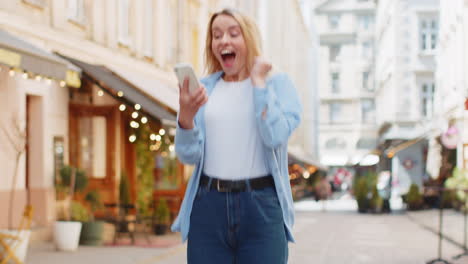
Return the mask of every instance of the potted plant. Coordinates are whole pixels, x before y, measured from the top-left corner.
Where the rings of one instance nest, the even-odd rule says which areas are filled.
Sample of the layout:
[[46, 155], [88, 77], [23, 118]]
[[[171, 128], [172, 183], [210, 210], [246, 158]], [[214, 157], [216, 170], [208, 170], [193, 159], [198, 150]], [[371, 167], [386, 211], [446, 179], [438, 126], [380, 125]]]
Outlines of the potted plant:
[[104, 207], [101, 201], [99, 192], [92, 190], [85, 195], [85, 200], [88, 204], [91, 210], [92, 211], [88, 213], [89, 217], [88, 221], [82, 221], [82, 228], [80, 238], [80, 244], [85, 245], [90, 245], [95, 246], [102, 245], [103, 241], [104, 221], [96, 221], [94, 217], [94, 212]]
[[410, 210], [417, 210], [422, 209], [424, 203], [422, 195], [419, 191], [419, 189], [418, 185], [414, 184], [411, 184], [410, 188], [407, 194], [405, 199], [407, 204], [407, 208]]
[[370, 206], [369, 204], [368, 193], [367, 179], [363, 176], [359, 176], [355, 182], [354, 187], [354, 195], [356, 199], [358, 206], [358, 212], [363, 213], [367, 212]]
[[170, 210], [167, 202], [165, 198], [160, 198], [158, 202], [154, 212], [155, 222], [156, 222], [154, 226], [154, 231], [156, 235], [163, 235], [163, 234], [167, 233], [169, 227], [170, 221]]
[[87, 221], [89, 214], [87, 210], [80, 204], [72, 200], [74, 193], [85, 189], [87, 185], [87, 178], [84, 171], [68, 166], [64, 166], [60, 171], [58, 179], [55, 179], [55, 187], [57, 200], [56, 204], [57, 220], [54, 226], [54, 241], [57, 249], [64, 251], [74, 251], [78, 248], [78, 244], [83, 221]]

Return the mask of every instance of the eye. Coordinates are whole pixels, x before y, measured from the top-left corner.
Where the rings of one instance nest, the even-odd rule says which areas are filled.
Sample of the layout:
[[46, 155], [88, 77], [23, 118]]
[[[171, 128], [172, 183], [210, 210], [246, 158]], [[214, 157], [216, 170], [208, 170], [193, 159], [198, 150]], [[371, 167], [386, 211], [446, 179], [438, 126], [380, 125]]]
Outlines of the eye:
[[240, 33], [239, 31], [235, 30], [236, 31], [231, 31], [230, 35], [233, 37], [237, 37]]

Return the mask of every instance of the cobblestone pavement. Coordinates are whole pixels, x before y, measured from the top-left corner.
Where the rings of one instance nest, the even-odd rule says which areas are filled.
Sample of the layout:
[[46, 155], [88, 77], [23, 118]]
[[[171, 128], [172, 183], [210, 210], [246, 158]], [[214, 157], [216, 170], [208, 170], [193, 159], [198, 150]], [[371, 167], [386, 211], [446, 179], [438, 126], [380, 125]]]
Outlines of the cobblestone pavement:
[[[356, 213], [354, 201], [345, 198], [340, 200], [326, 202], [325, 211], [322, 210], [322, 204], [311, 201], [303, 201], [296, 204], [296, 223], [294, 231], [296, 243], [290, 245], [290, 264], [312, 263], [317, 264], [364, 264], [368, 263], [377, 264], [412, 264], [423, 263], [437, 257], [437, 235], [429, 229], [437, 226], [437, 211], [433, 210], [415, 213], [394, 213], [390, 215], [384, 215], [360, 214]], [[170, 248], [166, 248], [106, 247], [80, 247], [76, 253], [67, 253], [55, 252], [50, 244], [40, 244], [31, 246], [28, 256], [27, 264], [52, 264], [65, 263], [69, 264], [88, 263], [139, 264], [179, 264], [186, 263], [185, 257], [186, 245], [180, 244]], [[453, 264], [468, 263], [468, 256], [454, 262], [451, 258], [461, 252], [461, 248], [455, 243], [444, 240], [442, 257], [448, 260]], [[448, 223], [460, 225], [459, 232], [463, 231], [460, 220], [462, 216], [458, 213], [452, 212], [451, 219]], [[452, 236], [457, 233], [457, 227], [452, 227], [451, 232]]]

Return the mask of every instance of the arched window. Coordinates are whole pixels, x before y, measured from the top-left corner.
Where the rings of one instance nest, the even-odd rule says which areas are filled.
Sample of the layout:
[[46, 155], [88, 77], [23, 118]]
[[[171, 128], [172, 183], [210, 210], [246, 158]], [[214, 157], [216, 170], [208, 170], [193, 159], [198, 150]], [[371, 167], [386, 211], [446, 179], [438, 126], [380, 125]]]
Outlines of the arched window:
[[360, 138], [357, 143], [356, 145], [357, 149], [372, 149], [376, 147], [377, 143], [377, 139], [375, 138]]

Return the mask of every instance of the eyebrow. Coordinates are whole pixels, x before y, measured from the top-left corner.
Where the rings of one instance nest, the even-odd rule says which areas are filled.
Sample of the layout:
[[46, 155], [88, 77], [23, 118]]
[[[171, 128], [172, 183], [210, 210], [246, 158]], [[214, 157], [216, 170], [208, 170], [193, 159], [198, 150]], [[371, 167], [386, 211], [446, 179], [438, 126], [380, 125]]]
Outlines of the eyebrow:
[[[240, 28], [240, 26], [238, 25], [231, 25], [233, 26], [229, 26], [228, 29], [229, 30], [236, 28]], [[212, 30], [213, 31], [218, 30], [222, 30], [218, 27], [213, 27]]]

